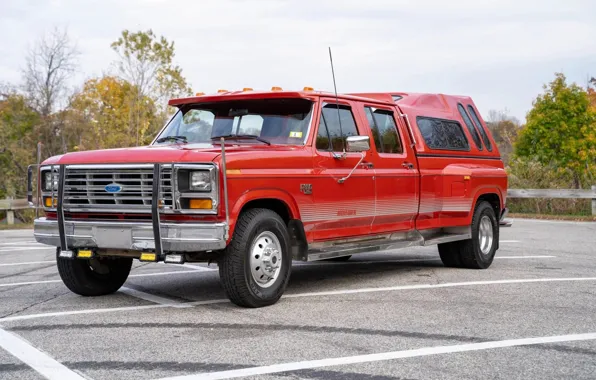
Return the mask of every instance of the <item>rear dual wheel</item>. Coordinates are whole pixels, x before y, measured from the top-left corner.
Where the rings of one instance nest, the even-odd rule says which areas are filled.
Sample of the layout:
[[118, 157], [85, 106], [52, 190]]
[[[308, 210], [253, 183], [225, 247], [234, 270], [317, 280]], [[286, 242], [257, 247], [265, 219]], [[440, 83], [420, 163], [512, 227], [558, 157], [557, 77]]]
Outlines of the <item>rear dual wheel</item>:
[[498, 246], [499, 236], [499, 224], [492, 205], [485, 201], [478, 203], [474, 212], [471, 228], [472, 239], [447, 243], [439, 244], [438, 248], [441, 259], [445, 266], [458, 268], [481, 269], [486, 269], [492, 264]]

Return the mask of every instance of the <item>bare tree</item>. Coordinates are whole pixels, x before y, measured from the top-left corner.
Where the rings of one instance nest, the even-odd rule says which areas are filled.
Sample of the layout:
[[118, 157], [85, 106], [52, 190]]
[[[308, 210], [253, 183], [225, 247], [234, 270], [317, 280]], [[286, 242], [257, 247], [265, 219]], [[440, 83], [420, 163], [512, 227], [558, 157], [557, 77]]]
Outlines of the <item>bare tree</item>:
[[25, 89], [32, 105], [42, 116], [46, 117], [52, 113], [66, 92], [68, 79], [77, 68], [77, 60], [79, 53], [74, 43], [72, 43], [66, 31], [57, 28], [43, 36], [30, 50], [26, 59], [26, 66], [22, 73], [25, 79]]

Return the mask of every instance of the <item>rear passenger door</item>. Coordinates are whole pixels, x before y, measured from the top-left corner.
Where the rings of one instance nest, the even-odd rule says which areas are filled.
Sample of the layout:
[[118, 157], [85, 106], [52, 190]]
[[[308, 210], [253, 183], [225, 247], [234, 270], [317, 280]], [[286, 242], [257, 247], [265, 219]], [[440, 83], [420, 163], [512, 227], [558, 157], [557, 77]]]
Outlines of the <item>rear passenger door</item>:
[[397, 127], [402, 124], [393, 108], [366, 105], [361, 109], [372, 133], [372, 137], [370, 159], [374, 166], [376, 195], [376, 213], [371, 227], [372, 234], [413, 229], [418, 210], [419, 195], [418, 186], [418, 170], [415, 155], [404, 127]]
[[[315, 208], [302, 218], [312, 219], [314, 227], [314, 239], [319, 241], [330, 239], [344, 238], [369, 234], [375, 211], [375, 199], [374, 172], [367, 164], [356, 166], [361, 157], [360, 153], [344, 153], [345, 139], [349, 136], [368, 135], [367, 131], [361, 133], [354, 117], [352, 103], [341, 101], [338, 107], [334, 99], [322, 99], [320, 118], [316, 133], [313, 174], [313, 184], [312, 191], [314, 198]], [[351, 177], [340, 184], [338, 180], [347, 176], [354, 169]], [[366, 152], [367, 158], [370, 152]]]

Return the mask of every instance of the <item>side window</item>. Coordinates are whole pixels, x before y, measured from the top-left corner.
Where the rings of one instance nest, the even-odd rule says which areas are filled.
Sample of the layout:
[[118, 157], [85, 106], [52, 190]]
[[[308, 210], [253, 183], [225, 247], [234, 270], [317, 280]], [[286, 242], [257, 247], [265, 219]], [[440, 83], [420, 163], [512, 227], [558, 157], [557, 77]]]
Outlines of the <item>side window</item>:
[[484, 141], [484, 145], [486, 146], [488, 151], [492, 151], [492, 146], [489, 138], [485, 130], [483, 125], [477, 115], [474, 109], [471, 105], [468, 105], [468, 109], [472, 118], [474, 121], [476, 125], [482, 136], [482, 140]]
[[425, 117], [417, 117], [417, 123], [418, 127], [424, 139], [426, 144], [430, 149], [447, 150], [469, 150], [469, 145], [462, 128], [460, 124], [456, 121], [437, 119]]
[[393, 116], [393, 112], [387, 110], [377, 109], [370, 107], [365, 107], [365, 111], [373, 136], [376, 148], [379, 153], [403, 153], [403, 150], [400, 138], [397, 132], [397, 128]]
[[465, 124], [473, 139], [476, 146], [479, 150], [483, 149], [479, 134], [467, 113], [464, 107], [460, 104], [458, 104], [458, 109], [462, 118], [463, 118]]
[[341, 105], [339, 107], [334, 104], [328, 104], [323, 107], [321, 115], [319, 127], [316, 142], [316, 149], [321, 150], [341, 152], [344, 148], [345, 138], [352, 136], [357, 136], [358, 132], [356, 126], [350, 107]]

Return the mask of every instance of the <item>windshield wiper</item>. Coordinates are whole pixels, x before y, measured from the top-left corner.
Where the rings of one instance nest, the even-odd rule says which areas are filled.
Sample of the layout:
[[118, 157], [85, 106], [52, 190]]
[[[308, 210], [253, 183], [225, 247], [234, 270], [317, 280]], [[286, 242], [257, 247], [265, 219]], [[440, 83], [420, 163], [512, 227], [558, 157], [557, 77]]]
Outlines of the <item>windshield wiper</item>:
[[186, 136], [167, 136], [159, 138], [155, 141], [158, 143], [162, 143], [168, 141], [180, 142], [187, 143], [188, 141]]
[[232, 139], [236, 138], [243, 139], [253, 139], [264, 143], [268, 145], [272, 144], [267, 140], [260, 137], [260, 136], [245, 134], [233, 135], [230, 134], [226, 135], [214, 136], [211, 138], [212, 140], [224, 138], [225, 139]]

